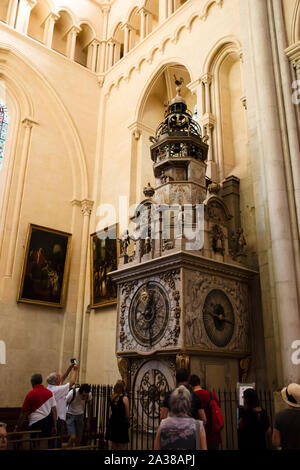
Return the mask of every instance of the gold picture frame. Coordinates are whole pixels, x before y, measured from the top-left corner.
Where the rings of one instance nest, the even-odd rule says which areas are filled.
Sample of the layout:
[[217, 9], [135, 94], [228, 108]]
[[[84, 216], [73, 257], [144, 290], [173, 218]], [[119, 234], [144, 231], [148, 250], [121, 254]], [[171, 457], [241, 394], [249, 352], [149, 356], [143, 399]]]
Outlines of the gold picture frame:
[[65, 304], [66, 292], [66, 287], [69, 269], [71, 237], [73, 236], [69, 233], [33, 224], [29, 224], [26, 241], [24, 258], [18, 292], [17, 302], [53, 307], [63, 308]]
[[105, 228], [90, 235], [90, 304], [91, 308], [97, 308], [117, 304], [117, 288], [116, 286], [107, 274], [117, 269], [118, 265], [119, 249], [118, 239], [119, 233], [119, 228], [117, 223]]

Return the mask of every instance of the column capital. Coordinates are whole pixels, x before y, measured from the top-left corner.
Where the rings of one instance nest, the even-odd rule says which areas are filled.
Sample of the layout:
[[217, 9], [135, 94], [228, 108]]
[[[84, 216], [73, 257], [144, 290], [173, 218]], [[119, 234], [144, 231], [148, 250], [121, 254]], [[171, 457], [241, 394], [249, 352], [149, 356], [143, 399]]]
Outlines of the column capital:
[[292, 63], [293, 68], [298, 69], [296, 70], [300, 69], [300, 57], [298, 58], [293, 60]]
[[210, 113], [205, 113], [207, 114], [204, 114], [201, 120], [201, 124], [204, 128], [205, 127], [209, 126], [210, 128], [214, 128], [216, 121], [214, 116]]
[[75, 25], [74, 25], [67, 31], [66, 35], [70, 34], [68, 33], [76, 34], [76, 35], [80, 33], [81, 32], [81, 28], [79, 26]]
[[151, 11], [147, 9], [143, 6], [144, 7], [139, 8], [137, 12], [139, 14], [143, 14], [141, 13], [145, 14], [149, 14], [152, 15]]
[[210, 73], [206, 73], [204, 74], [200, 77], [200, 81], [201, 79], [202, 83], [207, 84], [209, 85], [212, 81], [212, 77], [213, 78], [211, 74]]
[[86, 199], [85, 199], [81, 201], [81, 210], [84, 216], [90, 216], [90, 214], [91, 214], [94, 202], [90, 200]]
[[130, 23], [126, 22], [122, 24], [121, 29], [125, 29], [123, 30], [127, 29], [129, 31], [136, 31], [136, 27], [135, 29]]
[[240, 100], [242, 104], [246, 111], [247, 109], [247, 98], [245, 95], [241, 97]]
[[111, 9], [111, 6], [106, 4], [101, 4], [103, 5], [100, 5], [101, 10], [103, 14], [103, 15], [107, 16], [109, 13]]
[[201, 78], [199, 78], [195, 80], [194, 81], [187, 84], [186, 87], [194, 94], [196, 93], [199, 86], [200, 84], [201, 86], [202, 82]]
[[135, 121], [135, 122], [128, 126], [128, 128], [131, 132], [135, 139], [135, 140], [139, 140], [142, 132], [142, 130], [141, 126], [139, 122]]
[[37, 3], [37, 0], [26, 0], [26, 2], [29, 7], [29, 8], [33, 9]]
[[49, 20], [51, 20], [55, 22], [60, 18], [60, 15], [54, 11], [50, 11], [48, 15], [46, 17], [42, 24], [44, 24]]
[[151, 135], [155, 134], [155, 129], [152, 128], [143, 124], [143, 123], [139, 121], [135, 121], [129, 125], [128, 128], [132, 133], [135, 137], [136, 138], [139, 134], [139, 137], [135, 140], [138, 140], [143, 131]]
[[244, 52], [241, 48], [238, 52], [240, 61], [243, 63], [244, 63]]
[[105, 80], [105, 74], [103, 73], [99, 74], [97, 74], [97, 80], [101, 88], [102, 88]]

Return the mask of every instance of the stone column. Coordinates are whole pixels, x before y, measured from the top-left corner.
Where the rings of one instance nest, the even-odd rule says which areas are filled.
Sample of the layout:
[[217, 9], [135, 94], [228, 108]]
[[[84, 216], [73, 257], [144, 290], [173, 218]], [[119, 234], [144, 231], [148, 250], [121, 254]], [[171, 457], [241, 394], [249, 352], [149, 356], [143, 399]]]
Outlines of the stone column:
[[113, 64], [113, 43], [110, 39], [107, 44], [107, 70], [111, 68]]
[[[89, 231], [89, 225], [90, 217], [93, 205], [93, 201], [92, 201], [86, 199], [80, 202], [79, 202], [83, 216], [82, 234], [79, 278], [77, 298], [77, 312], [76, 319], [75, 336], [74, 353], [74, 357], [79, 358], [81, 357], [82, 338], [85, 309], [85, 298], [86, 278], [86, 274], [88, 253]], [[74, 202], [78, 205], [78, 201]]]
[[[295, 116], [295, 105], [291, 99], [291, 92], [290, 85], [292, 81], [292, 75], [288, 61], [283, 53], [287, 45], [287, 40], [283, 12], [283, 8], [281, 0], [274, 0], [271, 4], [273, 10], [277, 44], [278, 44], [278, 59], [281, 78], [280, 85], [280, 90], [282, 90], [284, 113], [286, 128], [286, 136], [289, 144], [284, 147], [286, 158], [286, 175], [289, 192], [295, 255], [295, 261], [297, 273], [298, 285], [298, 295], [300, 301], [300, 248], [299, 244], [300, 224], [300, 169], [299, 146], [299, 137], [297, 123], [297, 119]], [[298, 67], [298, 96], [300, 99], [300, 48], [299, 46]]]
[[99, 63], [98, 70], [100, 73], [104, 73], [105, 71], [105, 62], [106, 56], [107, 44], [105, 40], [101, 40], [100, 43], [98, 50], [98, 57], [97, 62]]
[[142, 7], [139, 11], [139, 12], [141, 19], [141, 39], [142, 41], [145, 37], [147, 33], [146, 32], [146, 10], [143, 8]]
[[189, 88], [192, 93], [196, 95], [197, 104], [198, 116], [198, 121], [200, 116], [202, 117], [204, 115], [204, 111], [203, 92], [203, 85], [200, 77], [194, 81], [188, 84], [187, 83], [187, 88]]
[[167, 19], [168, 15], [168, 0], [160, 0], [159, 3], [159, 24], [163, 22], [163, 21]]
[[256, 93], [256, 109], [258, 133], [259, 153], [258, 157], [262, 162], [263, 180], [266, 186], [268, 225], [269, 223], [271, 241], [269, 257], [269, 261], [272, 265], [271, 271], [274, 283], [276, 307], [272, 309], [275, 324], [278, 330], [278, 337], [277, 352], [280, 356], [282, 362], [277, 364], [278, 386], [297, 381], [299, 377], [299, 367], [292, 363], [291, 358], [292, 351], [291, 346], [293, 341], [299, 339], [300, 326], [299, 305], [299, 300], [297, 296], [296, 277], [290, 215], [286, 182], [279, 113], [274, 77], [273, 61], [270, 32], [268, 17], [267, 3], [260, 0], [249, 0], [248, 5], [250, 14], [249, 19], [252, 36], [251, 52], [255, 73], [254, 77]]
[[123, 25], [124, 31], [124, 55], [126, 55], [128, 53], [129, 49], [129, 34], [130, 28], [129, 30], [129, 26], [127, 23]]
[[7, 22], [10, 26], [14, 28], [16, 23], [17, 18], [16, 17], [17, 14], [18, 0], [11, 0], [9, 4], [9, 6], [7, 16]]
[[94, 72], [96, 72], [97, 67], [98, 49], [98, 48], [100, 44], [98, 40], [94, 38], [88, 46], [88, 52], [87, 63], [87, 67]]
[[44, 27], [44, 32], [43, 41], [46, 46], [50, 48], [52, 47], [53, 35], [54, 27], [55, 23], [60, 17], [59, 15], [54, 12], [50, 12], [46, 19], [45, 18]]
[[215, 127], [215, 121], [211, 115], [209, 118], [205, 118], [202, 122], [202, 126], [205, 132], [205, 134], [208, 138], [208, 142], [207, 143], [209, 147], [208, 151], [206, 171], [206, 176], [208, 176], [211, 180], [215, 182], [218, 180], [218, 176], [217, 165], [215, 161], [214, 152], [215, 151], [214, 146], [213, 132]]
[[114, 40], [114, 49], [113, 60], [113, 64], [114, 64], [120, 60], [121, 50], [121, 45], [118, 41]]
[[173, 0], [168, 0], [168, 17], [172, 15], [174, 11], [174, 4]]
[[107, 39], [108, 31], [108, 25], [109, 15], [111, 7], [109, 6], [103, 6], [102, 5], [101, 10], [103, 14], [103, 28], [102, 39], [105, 40]]
[[77, 36], [81, 30], [81, 28], [75, 25], [73, 25], [70, 29], [68, 33], [67, 42], [67, 57], [71, 59], [72, 60], [74, 60], [75, 56], [76, 42]]
[[205, 108], [205, 113], [208, 114], [211, 112], [211, 107], [210, 90], [210, 86], [212, 81], [212, 77], [209, 73], [205, 74], [201, 77], [202, 83], [204, 83], [205, 93], [205, 103], [204, 110]]
[[37, 0], [20, 0], [18, 15], [16, 22], [16, 30], [21, 33], [26, 34], [27, 34], [30, 17], [30, 16], [32, 10], [35, 6], [37, 2]]
[[6, 271], [5, 275], [8, 277], [12, 276], [16, 247], [16, 242], [18, 233], [20, 217], [25, 183], [31, 140], [31, 135], [33, 126], [38, 124], [38, 123], [29, 118], [25, 118], [22, 122], [24, 133], [22, 141], [22, 150], [18, 160], [19, 164], [18, 174], [17, 187], [14, 199], [14, 210], [11, 223], [10, 242], [7, 257]]

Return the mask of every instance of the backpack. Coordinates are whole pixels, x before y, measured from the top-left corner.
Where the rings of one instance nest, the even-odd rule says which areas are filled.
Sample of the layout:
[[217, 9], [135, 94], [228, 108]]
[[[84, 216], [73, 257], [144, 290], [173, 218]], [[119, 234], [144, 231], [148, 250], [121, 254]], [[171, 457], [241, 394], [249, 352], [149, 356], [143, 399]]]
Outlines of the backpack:
[[219, 431], [223, 428], [224, 424], [224, 420], [221, 409], [220, 408], [217, 403], [213, 397], [211, 392], [209, 392], [210, 396], [210, 400], [208, 405], [207, 422], [207, 430], [209, 434], [215, 433]]
[[76, 391], [77, 391], [75, 387], [73, 389], [72, 387], [72, 392], [73, 392], [71, 400], [67, 403], [68, 406], [72, 405], [71, 404], [74, 400], [76, 396]]

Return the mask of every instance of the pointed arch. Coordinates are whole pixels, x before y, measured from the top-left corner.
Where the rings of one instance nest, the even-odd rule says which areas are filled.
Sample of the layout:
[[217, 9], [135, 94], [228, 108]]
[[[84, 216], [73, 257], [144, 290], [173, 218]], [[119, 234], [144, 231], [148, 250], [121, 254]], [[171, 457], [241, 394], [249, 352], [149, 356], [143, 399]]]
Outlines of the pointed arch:
[[86, 67], [88, 66], [89, 54], [89, 47], [92, 41], [96, 38], [96, 34], [94, 29], [92, 25], [87, 21], [81, 21], [79, 25], [80, 29], [81, 30], [77, 36], [76, 41], [74, 61]]
[[52, 49], [66, 56], [68, 52], [68, 34], [73, 25], [77, 26], [78, 22], [76, 17], [74, 13], [68, 8], [65, 7], [58, 10], [59, 18], [55, 23], [53, 34], [52, 45]]
[[[40, 86], [44, 88], [45, 92], [49, 97], [49, 102], [52, 103], [53, 111], [57, 116], [57, 122], [61, 122], [60, 127], [64, 141], [68, 150], [67, 155], [69, 159], [73, 183], [73, 199], [88, 199], [88, 186], [87, 167], [81, 141], [78, 134], [72, 119], [60, 98], [44, 76], [31, 62], [11, 46], [8, 47], [0, 43], [0, 59], [5, 60], [6, 65], [2, 72], [2, 79], [6, 81], [8, 95], [11, 99], [13, 110], [9, 108], [10, 116], [13, 112], [13, 119], [18, 121], [14, 132], [17, 133], [22, 119], [27, 118], [33, 121], [36, 120], [34, 107], [31, 95], [29, 91], [31, 84], [29, 86], [30, 76], [39, 82]], [[26, 75], [22, 76], [18, 73], [19, 67], [25, 67], [27, 71]]]
[[44, 42], [44, 37], [45, 21], [51, 11], [51, 3], [47, 0], [38, 0], [34, 7], [31, 11], [28, 26], [27, 35], [36, 40], [40, 42]]
[[206, 58], [203, 68], [204, 75], [206, 82], [205, 86], [209, 91], [205, 99], [205, 112], [212, 116], [213, 120], [207, 123], [211, 126], [210, 143], [210, 150], [212, 157], [215, 173], [209, 176], [218, 181], [222, 180], [227, 176], [233, 172], [237, 176], [241, 178], [246, 170], [247, 150], [247, 129], [245, 111], [242, 104], [242, 98], [244, 94], [244, 90], [240, 60], [241, 56], [241, 44], [236, 37], [228, 36], [218, 41], [210, 51]]
[[145, 91], [139, 99], [136, 109], [136, 121], [140, 122], [143, 112], [144, 107], [149, 95], [150, 91], [151, 91], [151, 87], [157, 78], [169, 67], [176, 65], [180, 65], [186, 69], [190, 77], [190, 81], [194, 80], [192, 73], [189, 66], [184, 59], [180, 58], [169, 58], [164, 60], [157, 66], [155, 70], [148, 79], [145, 85]]

